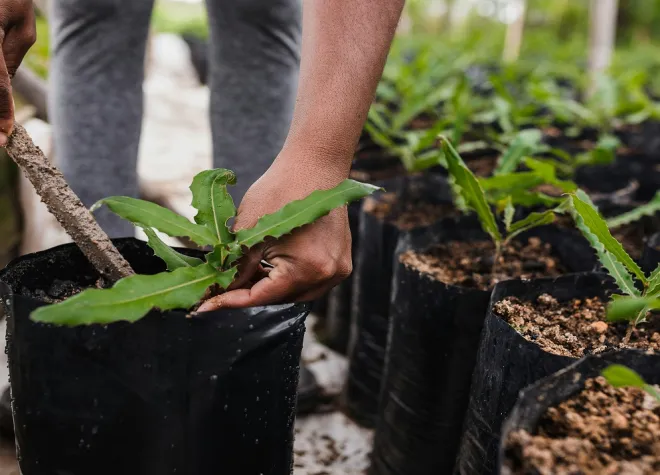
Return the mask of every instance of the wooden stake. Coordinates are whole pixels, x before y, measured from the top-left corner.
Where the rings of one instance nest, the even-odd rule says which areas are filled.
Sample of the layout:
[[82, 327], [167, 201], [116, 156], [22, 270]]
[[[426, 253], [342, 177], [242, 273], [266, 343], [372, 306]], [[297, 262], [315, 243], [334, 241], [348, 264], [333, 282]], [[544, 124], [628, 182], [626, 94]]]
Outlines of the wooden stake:
[[102, 230], [89, 211], [67, 184], [62, 174], [45, 156], [35, 144], [21, 125], [15, 124], [13, 134], [8, 138], [7, 153], [16, 163], [34, 187], [39, 196], [69, 235], [101, 275], [113, 282], [134, 273], [130, 265], [123, 257], [112, 243], [106, 233]]
[[505, 42], [503, 54], [503, 61], [506, 63], [511, 63], [517, 61], [520, 55], [523, 37], [526, 14], [527, 4], [526, 0], [519, 0], [522, 10], [518, 18], [512, 23], [508, 25], [506, 32]]
[[618, 0], [591, 0], [590, 7], [589, 59], [590, 95], [595, 92], [598, 77], [609, 68], [610, 64], [616, 36], [616, 24], [618, 8]]

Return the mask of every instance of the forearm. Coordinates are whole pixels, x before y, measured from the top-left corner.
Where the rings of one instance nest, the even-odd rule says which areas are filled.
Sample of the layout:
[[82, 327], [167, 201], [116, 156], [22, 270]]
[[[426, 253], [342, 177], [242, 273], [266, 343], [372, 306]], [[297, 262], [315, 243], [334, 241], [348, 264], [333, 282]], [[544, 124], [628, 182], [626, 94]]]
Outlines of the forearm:
[[298, 93], [292, 125], [285, 147], [304, 151], [312, 166], [318, 166], [337, 179], [344, 178], [348, 175], [353, 154], [377, 86], [405, 0], [305, 0], [303, 8], [303, 35], [301, 69]]

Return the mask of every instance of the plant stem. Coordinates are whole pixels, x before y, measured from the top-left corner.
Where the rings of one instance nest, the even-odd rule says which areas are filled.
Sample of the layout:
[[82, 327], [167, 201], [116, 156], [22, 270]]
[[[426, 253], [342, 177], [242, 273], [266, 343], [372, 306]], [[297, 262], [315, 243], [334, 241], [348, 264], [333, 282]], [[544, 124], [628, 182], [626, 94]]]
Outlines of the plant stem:
[[7, 144], [7, 153], [17, 164], [29, 180], [44, 203], [100, 274], [113, 282], [134, 273], [130, 265], [113, 245], [106, 233], [102, 230], [89, 211], [67, 184], [61, 172], [49, 162], [43, 153], [34, 143], [21, 125], [16, 124]]
[[495, 247], [496, 247], [494, 256], [494, 260], [491, 272], [492, 277], [494, 277], [501, 255], [502, 250], [502, 246], [507, 244], [508, 243], [495, 242]]
[[635, 326], [634, 322], [628, 325], [628, 326], [625, 337], [622, 341], [622, 345], [627, 346], [632, 335], [632, 333], [635, 327]]

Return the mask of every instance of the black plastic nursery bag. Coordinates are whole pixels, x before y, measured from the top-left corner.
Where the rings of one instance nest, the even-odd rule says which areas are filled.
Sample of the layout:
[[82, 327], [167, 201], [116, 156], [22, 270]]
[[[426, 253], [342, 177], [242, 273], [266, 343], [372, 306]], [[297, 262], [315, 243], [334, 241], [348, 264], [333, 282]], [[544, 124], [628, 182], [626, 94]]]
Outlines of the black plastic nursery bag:
[[462, 475], [495, 473], [502, 424], [513, 408], [520, 390], [529, 385], [571, 364], [575, 358], [551, 354], [524, 338], [507, 323], [494, 313], [493, 305], [508, 297], [516, 297], [524, 301], [533, 301], [542, 294], [549, 294], [561, 302], [576, 298], [599, 297], [605, 299], [613, 288], [610, 279], [606, 274], [592, 273], [582, 273], [563, 276], [556, 279], [546, 278], [526, 281], [516, 280], [501, 282], [495, 286], [485, 321], [472, 383], [471, 393], [456, 471]]
[[511, 471], [505, 466], [505, 443], [511, 433], [521, 429], [533, 434], [537, 432], [538, 423], [547, 409], [557, 405], [581, 391], [584, 387], [586, 380], [600, 376], [601, 371], [611, 364], [623, 365], [637, 372], [649, 384], [660, 384], [660, 355], [647, 354], [638, 350], [622, 350], [620, 351], [588, 356], [524, 389], [505, 423], [503, 427], [497, 474], [510, 475]]
[[[50, 293], [62, 281], [72, 281], [84, 287], [93, 286], [98, 276], [75, 245], [66, 245], [15, 260], [0, 275], [0, 294], [8, 322], [8, 349], [17, 447], [22, 475], [158, 475], [177, 473], [184, 475], [265, 474], [290, 475], [292, 468], [292, 451], [298, 371], [307, 305], [287, 305], [212, 312], [188, 319], [185, 311], [153, 312], [138, 322], [68, 328], [34, 323], [28, 314], [45, 303], [33, 297], [38, 292]], [[126, 239], [114, 242], [139, 274], [164, 271], [164, 265], [141, 241]]]

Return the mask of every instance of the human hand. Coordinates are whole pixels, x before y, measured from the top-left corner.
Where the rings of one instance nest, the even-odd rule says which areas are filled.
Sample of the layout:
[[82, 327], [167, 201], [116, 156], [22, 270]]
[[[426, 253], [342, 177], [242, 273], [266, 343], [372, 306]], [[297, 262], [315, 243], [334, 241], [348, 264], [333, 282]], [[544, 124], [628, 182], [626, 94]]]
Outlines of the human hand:
[[32, 0], [0, 0], [0, 42], [2, 46], [2, 54], [0, 58], [0, 146], [6, 146], [7, 138], [13, 130], [14, 118], [14, 104], [12, 94], [11, 80], [28, 50], [36, 42], [36, 29], [34, 8]]
[[[239, 308], [299, 301], [309, 301], [319, 297], [351, 274], [351, 240], [346, 206], [335, 210], [313, 223], [297, 229], [291, 234], [276, 240], [271, 239], [251, 249], [242, 259], [239, 266], [239, 277], [235, 284], [225, 293], [205, 301], [197, 311], [201, 312], [225, 308]], [[317, 156], [311, 159], [307, 158], [305, 153], [283, 151], [271, 167], [247, 192], [239, 208], [234, 229], [240, 229], [253, 227], [260, 217], [276, 211], [289, 202], [304, 198], [316, 189], [329, 189], [340, 183], [348, 173], [345, 160], [321, 159]], [[263, 259], [273, 267], [267, 268], [260, 264]], [[334, 162], [341, 166], [333, 166]]]

